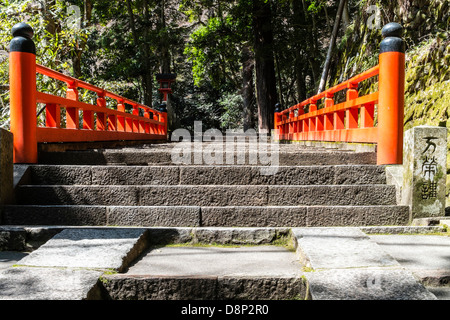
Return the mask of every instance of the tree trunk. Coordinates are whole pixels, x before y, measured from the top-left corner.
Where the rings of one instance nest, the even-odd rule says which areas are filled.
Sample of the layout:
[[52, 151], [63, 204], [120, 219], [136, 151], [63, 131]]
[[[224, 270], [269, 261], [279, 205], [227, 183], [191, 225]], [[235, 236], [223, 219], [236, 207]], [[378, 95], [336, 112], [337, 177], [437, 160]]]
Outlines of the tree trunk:
[[[296, 44], [295, 57], [295, 66], [296, 88], [296, 96], [297, 102], [301, 102], [306, 99], [307, 91], [305, 81], [305, 75], [306, 73], [304, 64], [307, 63], [308, 58], [304, 57], [301, 52], [305, 52], [307, 50], [300, 50], [304, 46], [304, 42], [302, 39], [307, 32], [303, 31], [304, 32], [297, 32], [296, 36], [298, 40]], [[293, 7], [294, 23], [300, 25], [306, 24], [306, 17], [302, 8], [303, 4], [298, 1], [293, 1]], [[311, 63], [312, 74], [314, 75], [314, 70]]]
[[249, 129], [255, 129], [254, 108], [255, 105], [253, 73], [254, 71], [254, 58], [252, 55], [251, 50], [248, 46], [244, 46], [243, 50], [242, 63], [242, 74], [243, 84], [242, 88], [243, 106], [243, 128], [245, 132]]
[[303, 102], [306, 98], [306, 88], [305, 79], [303, 71], [303, 67], [301, 62], [300, 55], [301, 54], [297, 53], [297, 59], [295, 67], [296, 78], [296, 82], [297, 96], [298, 102]]
[[[302, 40], [302, 45], [306, 46], [307, 50], [307, 60], [310, 66], [311, 71], [312, 83], [315, 84], [318, 79], [319, 67], [320, 69], [317, 58], [316, 59], [317, 53], [317, 36], [315, 33], [314, 23], [315, 24], [313, 16], [308, 14], [308, 11], [306, 5], [305, 0], [302, 0], [302, 5], [304, 18], [301, 20], [300, 24], [304, 24], [308, 25], [307, 30], [308, 31], [306, 35], [307, 39], [306, 41]], [[300, 16], [300, 12], [299, 8], [297, 8], [299, 16]], [[298, 2], [297, 4], [299, 7], [300, 5]], [[309, 21], [311, 18], [311, 22]]]
[[[139, 38], [135, 24], [134, 14], [132, 8], [132, 0], [127, 0], [126, 2], [130, 25], [133, 39], [135, 46], [139, 48], [138, 50], [141, 50], [143, 59], [145, 59], [144, 64], [145, 65], [148, 63], [149, 59], [148, 57], [149, 49], [145, 42], [142, 45], [139, 41]], [[148, 106], [152, 106], [152, 98], [153, 78], [152, 70], [146, 67], [145, 70], [142, 70], [141, 78], [143, 90], [143, 103]]]
[[[81, 64], [82, 55], [86, 47], [87, 42], [86, 40], [77, 41], [76, 49], [72, 57], [72, 62], [73, 76], [76, 78], [80, 78], [82, 75], [81, 67], [82, 63]], [[92, 13], [92, 0], [84, 0], [84, 12], [82, 16], [82, 27], [89, 27], [91, 23]]]
[[273, 36], [271, 18], [272, 14], [270, 6], [270, 2], [265, 3], [263, 0], [255, 0], [253, 3], [253, 19], [254, 41], [255, 60], [256, 82], [258, 113], [258, 124], [259, 132], [270, 134], [270, 130], [273, 128], [274, 114], [274, 107], [277, 102], [277, 96], [274, 57], [273, 52]]
[[280, 66], [278, 54], [275, 54], [274, 57], [275, 57], [276, 71], [276, 78], [278, 86], [278, 92], [279, 92], [278, 97], [278, 101], [283, 107], [284, 103], [282, 88], [282, 78], [280, 68]]
[[348, 0], [346, 0], [345, 3], [342, 15], [342, 17], [344, 28], [345, 30], [350, 24], [350, 18], [349, 7]]
[[322, 92], [325, 88], [327, 80], [329, 68], [330, 66], [332, 53], [334, 48], [341, 19], [344, 6], [347, 0], [340, 0], [338, 10], [335, 21], [333, 29], [327, 54], [320, 82], [318, 89], [318, 93]]
[[[168, 40], [164, 34], [159, 40], [159, 52], [160, 72], [164, 74], [172, 73], [171, 72], [170, 64], [171, 60], [171, 56], [169, 50], [169, 45]], [[171, 95], [168, 95], [166, 105], [168, 120], [168, 127], [169, 131], [173, 131], [176, 127], [176, 115], [173, 107], [171, 101]], [[160, 3], [160, 11], [158, 28], [161, 34], [161, 30], [166, 29], [165, 6], [165, 0], [161, 0]]]

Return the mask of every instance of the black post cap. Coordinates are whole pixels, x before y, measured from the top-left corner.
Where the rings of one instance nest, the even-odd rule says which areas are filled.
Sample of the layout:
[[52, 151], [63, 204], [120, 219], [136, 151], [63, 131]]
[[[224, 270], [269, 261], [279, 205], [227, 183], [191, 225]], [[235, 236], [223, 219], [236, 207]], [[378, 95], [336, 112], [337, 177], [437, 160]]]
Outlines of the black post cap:
[[13, 37], [17, 37], [20, 36], [31, 39], [33, 37], [34, 33], [32, 27], [25, 23], [21, 22], [13, 26], [12, 31], [12, 33]]
[[164, 103], [160, 105], [159, 108], [160, 111], [163, 112], [167, 113], [166, 103], [165, 105]]
[[401, 38], [403, 34], [403, 28], [400, 24], [393, 22], [386, 24], [382, 29], [382, 35], [384, 38], [389, 37], [396, 37]]
[[380, 53], [389, 52], [400, 52], [405, 53], [405, 42], [402, 38], [403, 34], [403, 28], [399, 23], [392, 22], [385, 25], [382, 30], [382, 34], [383, 38], [384, 38], [380, 44]]
[[275, 106], [275, 113], [278, 113], [282, 111], [281, 106], [281, 104], [280, 103], [276, 103]]
[[25, 23], [21, 22], [13, 26], [12, 31], [13, 38], [10, 44], [10, 52], [25, 52], [29, 53], [36, 54], [36, 48], [32, 38], [34, 34], [32, 27]]

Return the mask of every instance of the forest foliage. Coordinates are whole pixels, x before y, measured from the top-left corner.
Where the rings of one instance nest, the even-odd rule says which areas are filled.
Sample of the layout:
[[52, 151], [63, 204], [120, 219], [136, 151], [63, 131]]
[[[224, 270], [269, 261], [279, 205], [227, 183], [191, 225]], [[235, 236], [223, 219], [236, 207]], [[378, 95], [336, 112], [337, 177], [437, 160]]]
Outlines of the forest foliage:
[[[11, 37], [11, 28], [15, 23], [26, 22], [34, 28], [38, 63], [148, 105], [157, 107], [161, 100], [155, 73], [177, 73], [177, 79], [169, 103], [170, 129], [181, 127], [192, 129], [194, 121], [201, 120], [206, 128], [232, 129], [243, 128], [270, 129], [275, 102], [279, 102], [285, 108], [300, 102], [316, 93], [320, 78], [339, 2], [331, 0], [79, 0], [0, 0], [0, 95], [1, 125], [7, 128], [9, 116], [8, 67], [8, 48]], [[378, 58], [378, 46], [381, 39], [381, 27], [392, 20], [405, 25], [405, 37], [409, 49], [436, 37], [444, 38], [441, 42], [448, 41], [449, 17], [448, 0], [392, 1], [367, 0], [361, 1], [347, 0], [326, 84], [327, 88], [375, 65]], [[65, 89], [63, 84], [38, 76], [38, 89], [61, 95]], [[83, 99], [89, 101], [96, 98], [88, 92], [83, 92]], [[448, 60], [448, 54], [442, 58]]]

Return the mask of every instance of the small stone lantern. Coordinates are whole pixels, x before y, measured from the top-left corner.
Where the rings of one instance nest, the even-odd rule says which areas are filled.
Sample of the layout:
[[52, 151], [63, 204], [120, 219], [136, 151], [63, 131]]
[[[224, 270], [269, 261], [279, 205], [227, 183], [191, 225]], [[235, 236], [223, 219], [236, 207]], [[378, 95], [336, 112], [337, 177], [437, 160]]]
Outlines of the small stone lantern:
[[159, 93], [160, 91], [163, 95], [163, 101], [167, 101], [168, 94], [172, 93], [171, 85], [174, 81], [175, 83], [176, 75], [177, 74], [168, 73], [164, 73], [166, 74], [156, 74], [156, 79], [160, 84]]

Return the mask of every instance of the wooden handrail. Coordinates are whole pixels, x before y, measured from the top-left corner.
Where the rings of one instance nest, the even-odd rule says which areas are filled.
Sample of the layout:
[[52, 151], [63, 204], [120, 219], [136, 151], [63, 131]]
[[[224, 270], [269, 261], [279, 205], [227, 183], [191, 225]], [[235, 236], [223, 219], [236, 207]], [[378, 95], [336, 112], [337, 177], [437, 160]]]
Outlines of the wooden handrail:
[[82, 88], [96, 93], [100, 96], [108, 97], [113, 99], [121, 103], [128, 104], [142, 109], [151, 111], [159, 114], [161, 112], [145, 105], [143, 105], [134, 101], [111, 92], [93, 85], [81, 80], [65, 75], [64, 74], [44, 66], [36, 64], [36, 72], [54, 79], [62, 81], [66, 83], [69, 87], [74, 88]]
[[[117, 141], [122, 140], [167, 140], [167, 113], [162, 110], [157, 110], [75, 78], [68, 76], [44, 66], [36, 64], [36, 53], [35, 46], [32, 40], [33, 32], [30, 26], [20, 23], [13, 27], [13, 39], [10, 45], [10, 93], [11, 129], [14, 139], [14, 163], [38, 163], [38, 143], [57, 142]], [[63, 82], [67, 83], [66, 98], [37, 91], [36, 78], [38, 73]], [[78, 87], [97, 93], [97, 104], [90, 104], [79, 101]], [[45, 127], [37, 126], [37, 103], [45, 103]], [[117, 101], [116, 109], [107, 108], [106, 96]], [[133, 109], [132, 113], [125, 112], [125, 104], [131, 105]], [[139, 108], [143, 110], [143, 116], [140, 116]], [[65, 117], [60, 114], [65, 108]]]

